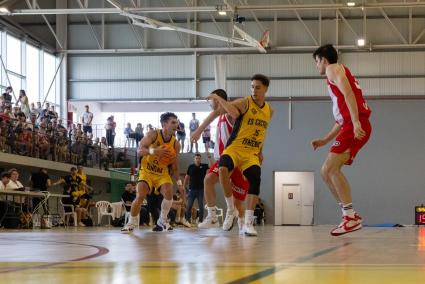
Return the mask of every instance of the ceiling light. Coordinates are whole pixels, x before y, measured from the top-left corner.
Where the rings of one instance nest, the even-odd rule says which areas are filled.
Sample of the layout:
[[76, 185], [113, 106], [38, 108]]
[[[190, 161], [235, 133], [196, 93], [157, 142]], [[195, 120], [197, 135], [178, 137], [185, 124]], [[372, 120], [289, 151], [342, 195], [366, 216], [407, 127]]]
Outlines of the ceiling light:
[[174, 28], [166, 26], [161, 26], [157, 28], [160, 30], [176, 30]]
[[9, 9], [8, 9], [5, 7], [0, 7], [0, 14], [6, 14], [10, 13]]
[[361, 38], [357, 40], [357, 44], [360, 48], [361, 47], [365, 46], [365, 39]]
[[218, 14], [221, 16], [226, 16], [227, 14], [227, 12], [225, 11], [218, 11]]
[[350, 2], [352, 1], [348, 2], [347, 1], [347, 6], [352, 7], [354, 7], [356, 5], [355, 2]]

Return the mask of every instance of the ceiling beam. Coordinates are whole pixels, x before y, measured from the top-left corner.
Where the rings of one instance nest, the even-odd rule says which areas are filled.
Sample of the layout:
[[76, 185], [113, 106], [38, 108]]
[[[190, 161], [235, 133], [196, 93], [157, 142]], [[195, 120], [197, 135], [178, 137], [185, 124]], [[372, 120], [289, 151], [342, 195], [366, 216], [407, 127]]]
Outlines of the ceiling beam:
[[[179, 7], [146, 7], [142, 8], [122, 7], [122, 9], [116, 8], [89, 8], [51, 9], [14, 9], [6, 15], [29, 15], [52, 14], [120, 14], [122, 11], [132, 13], [177, 13], [200, 12], [214, 12], [218, 10], [218, 6], [194, 6], [190, 7], [184, 6]], [[377, 3], [365, 3], [361, 5], [350, 7], [344, 4], [300, 4], [266, 5], [241, 5], [231, 8], [227, 6], [225, 11], [230, 12], [234, 9], [238, 11], [242, 11], [246, 10], [251, 11], [273, 11], [296, 10], [320, 10], [365, 9], [400, 8], [410, 8], [425, 7], [425, 2], [421, 1], [419, 2], [399, 2]]]

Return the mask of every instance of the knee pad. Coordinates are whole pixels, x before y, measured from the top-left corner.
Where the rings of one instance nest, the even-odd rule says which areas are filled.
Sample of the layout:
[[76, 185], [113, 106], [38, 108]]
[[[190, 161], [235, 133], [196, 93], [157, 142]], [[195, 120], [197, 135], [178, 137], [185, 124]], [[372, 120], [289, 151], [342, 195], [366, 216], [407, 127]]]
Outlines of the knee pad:
[[248, 193], [251, 194], [256, 195], [258, 196], [260, 192], [261, 174], [261, 168], [258, 166], [251, 166], [244, 171], [243, 174], [247, 179], [249, 183], [249, 188]]
[[219, 166], [220, 167], [226, 167], [230, 173], [234, 168], [234, 164], [232, 158], [228, 155], [223, 155], [220, 157]]

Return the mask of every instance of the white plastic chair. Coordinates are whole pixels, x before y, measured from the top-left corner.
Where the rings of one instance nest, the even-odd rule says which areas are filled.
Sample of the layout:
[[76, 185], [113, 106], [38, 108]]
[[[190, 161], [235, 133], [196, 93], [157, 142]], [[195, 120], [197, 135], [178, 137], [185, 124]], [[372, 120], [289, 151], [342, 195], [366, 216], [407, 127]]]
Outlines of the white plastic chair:
[[[222, 208], [218, 208], [216, 205], [215, 209], [216, 207], [216, 216], [220, 222], [220, 218], [221, 219], [221, 223], [220, 224], [224, 223], [223, 222], [223, 210]], [[205, 207], [206, 211], [208, 208], [208, 207], [206, 204]]]
[[[62, 206], [63, 210], [64, 225], [67, 226], [69, 226], [69, 221], [70, 217], [72, 217], [74, 222], [74, 226], [77, 226], [77, 214], [74, 209], [74, 205], [70, 204], [63, 204], [61, 200], [60, 201], [60, 205]], [[70, 212], [66, 212], [65, 208], [70, 208], [71, 210]]]
[[[122, 203], [124, 208], [123, 208], [125, 212], [125, 220], [124, 224], [127, 224], [129, 218], [131, 214], [131, 212], [129, 211], [127, 211], [127, 207], [125, 206], [131, 206], [131, 202], [127, 203], [125, 203], [122, 199]], [[140, 218], [140, 214], [138, 214], [136, 218], [137, 218], [137, 228], [139, 229]]]
[[112, 224], [111, 223], [111, 219], [115, 218], [114, 217], [114, 213], [112, 208], [110, 202], [106, 201], [100, 201], [96, 202], [96, 207], [98, 211], [97, 213], [98, 217], [98, 225], [100, 225], [103, 216], [109, 216], [112, 218], [108, 218], [108, 225]]

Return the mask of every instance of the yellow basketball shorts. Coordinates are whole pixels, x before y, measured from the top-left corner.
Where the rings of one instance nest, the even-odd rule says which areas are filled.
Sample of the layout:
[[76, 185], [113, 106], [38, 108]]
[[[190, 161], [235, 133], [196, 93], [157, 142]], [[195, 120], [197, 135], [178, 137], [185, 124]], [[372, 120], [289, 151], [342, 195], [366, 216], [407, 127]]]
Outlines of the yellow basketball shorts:
[[255, 165], [260, 167], [260, 162], [259, 160], [258, 153], [250, 151], [246, 151], [248, 150], [243, 148], [232, 147], [232, 145], [228, 146], [230, 147], [224, 149], [222, 156], [225, 155], [229, 155], [232, 160], [235, 168], [239, 167], [242, 173], [248, 168]]
[[153, 189], [158, 189], [158, 192], [161, 186], [168, 183], [169, 184], [173, 184], [173, 182], [171, 176], [167, 174], [168, 175], [160, 175], [152, 174], [143, 170], [140, 170], [139, 173], [138, 182], [144, 181], [148, 186], [149, 188], [149, 194], [151, 194]]

